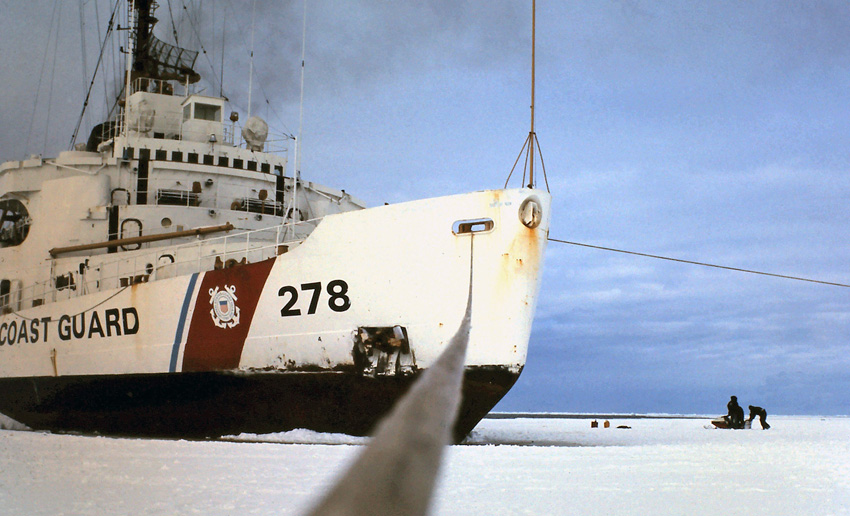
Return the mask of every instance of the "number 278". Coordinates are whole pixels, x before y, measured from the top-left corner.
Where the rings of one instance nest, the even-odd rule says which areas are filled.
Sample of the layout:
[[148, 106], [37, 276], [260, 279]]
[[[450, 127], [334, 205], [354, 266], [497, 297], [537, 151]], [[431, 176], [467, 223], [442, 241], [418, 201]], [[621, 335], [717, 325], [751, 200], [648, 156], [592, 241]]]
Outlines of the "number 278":
[[[327, 302], [330, 309], [335, 312], [343, 312], [349, 309], [351, 304], [349, 297], [347, 296], [348, 288], [348, 284], [343, 280], [336, 279], [331, 281], [327, 284], [326, 291], [328, 298]], [[285, 304], [281, 311], [281, 317], [294, 316], [298, 316], [302, 314], [301, 309], [295, 307], [298, 302], [299, 294], [299, 290], [294, 286], [282, 286], [277, 294], [285, 299]], [[307, 315], [316, 314], [322, 291], [322, 283], [318, 282], [300, 284], [300, 292], [304, 293], [311, 292], [309, 304], [307, 310]]]

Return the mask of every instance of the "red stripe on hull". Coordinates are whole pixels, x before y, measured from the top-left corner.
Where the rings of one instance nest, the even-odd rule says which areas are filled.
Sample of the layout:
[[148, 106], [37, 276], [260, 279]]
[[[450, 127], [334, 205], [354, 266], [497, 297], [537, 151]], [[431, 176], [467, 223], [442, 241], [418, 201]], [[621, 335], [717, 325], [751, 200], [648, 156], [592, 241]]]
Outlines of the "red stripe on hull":
[[238, 367], [246, 338], [262, 291], [275, 260], [270, 259], [258, 263], [207, 272], [204, 276], [197, 296], [185, 347], [182, 367], [182, 371], [208, 371], [234, 369]]

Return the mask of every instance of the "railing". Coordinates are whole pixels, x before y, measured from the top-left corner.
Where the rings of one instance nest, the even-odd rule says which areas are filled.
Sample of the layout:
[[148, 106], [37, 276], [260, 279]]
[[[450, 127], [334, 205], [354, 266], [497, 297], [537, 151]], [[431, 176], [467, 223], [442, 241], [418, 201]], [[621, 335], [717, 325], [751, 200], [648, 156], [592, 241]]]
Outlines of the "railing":
[[97, 263], [91, 262], [98, 257], [109, 258], [115, 255], [99, 255], [95, 257], [78, 257], [51, 260], [49, 271], [49, 280], [36, 283], [24, 288], [15, 288], [1, 300], [4, 314], [11, 312], [107, 290], [200, 272], [258, 262], [284, 253], [303, 242], [321, 220], [315, 219], [303, 222], [287, 224], [184, 244], [141, 249], [137, 251], [124, 251], [119, 259]]
[[174, 81], [165, 81], [139, 77], [132, 81], [129, 94], [140, 92], [147, 92], [168, 95], [185, 96], [189, 93], [185, 86]]
[[[164, 133], [164, 139], [172, 140], [175, 136], [177, 140], [198, 143], [209, 142], [209, 133], [205, 131], [193, 132], [186, 129], [183, 125], [183, 115], [181, 111], [162, 112], [161, 110], [155, 113], [155, 117], [159, 120], [168, 119], [168, 125], [174, 129], [174, 133]], [[235, 123], [221, 122], [222, 135], [221, 141], [216, 142], [231, 145], [236, 148], [245, 149], [245, 143], [241, 136], [241, 127]], [[289, 150], [288, 145], [291, 139], [285, 135], [270, 134], [264, 145], [263, 152], [280, 156], [286, 155]], [[113, 118], [112, 122], [102, 127], [100, 141], [105, 142], [124, 133], [125, 115], [123, 111]], [[138, 116], [125, 124], [130, 131], [150, 137], [154, 137], [156, 130], [152, 125], [148, 128], [148, 121]]]
[[[167, 120], [166, 124], [158, 123], [157, 126], [167, 126], [174, 129], [174, 134], [164, 135], [169, 139], [174, 135], [180, 140], [199, 142], [207, 142], [210, 135], [205, 131], [193, 131], [184, 127], [184, 117], [182, 109], [178, 110], [163, 111], [161, 107], [153, 115], [158, 121]], [[172, 82], [142, 78], [137, 78], [132, 82], [130, 91], [127, 97], [137, 92], [145, 92], [180, 97], [187, 97], [192, 93], [183, 85]], [[155, 132], [153, 128], [153, 120], [148, 120], [144, 113], [139, 113], [131, 120], [126, 120], [126, 111], [121, 111], [115, 118], [110, 131], [103, 134], [103, 141], [109, 140], [113, 136], [123, 134], [125, 126], [131, 131], [148, 136]], [[217, 143], [225, 143], [243, 149], [245, 143], [241, 135], [241, 127], [235, 122], [227, 123], [223, 118], [219, 123], [222, 131], [221, 140]], [[269, 134], [269, 138], [264, 145], [263, 152], [278, 154], [286, 154], [291, 137], [285, 134]]]
[[[276, 184], [271, 182], [264, 188], [258, 186], [255, 180], [230, 180], [225, 174], [214, 179], [187, 182], [185, 177], [164, 177], [158, 176], [148, 179], [146, 193], [151, 204], [218, 209], [226, 209], [279, 216], [283, 215], [282, 203], [276, 201], [277, 197]], [[138, 192], [136, 188], [125, 189], [129, 200], [136, 199]], [[289, 191], [285, 197], [290, 198]]]

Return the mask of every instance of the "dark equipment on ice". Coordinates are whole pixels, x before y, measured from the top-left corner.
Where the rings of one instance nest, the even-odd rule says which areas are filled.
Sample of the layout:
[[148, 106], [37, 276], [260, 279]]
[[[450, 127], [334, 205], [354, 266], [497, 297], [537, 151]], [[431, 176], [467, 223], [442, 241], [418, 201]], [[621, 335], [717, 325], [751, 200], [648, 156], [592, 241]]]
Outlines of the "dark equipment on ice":
[[769, 429], [770, 425], [766, 421], [767, 414], [765, 409], [761, 407], [749, 405], [748, 407], [750, 412], [749, 417], [746, 422], [750, 426], [752, 422], [757, 416], [758, 418], [763, 430]]
[[750, 413], [748, 418], [744, 420], [743, 408], [739, 405], [736, 396], [731, 396], [729, 403], [727, 405], [728, 415], [716, 418], [710, 422], [717, 428], [728, 429], [736, 429], [751, 428], [752, 421], [758, 416], [762, 429], [769, 429], [770, 425], [766, 421], [767, 414], [765, 409], [761, 407], [750, 405], [748, 406]]

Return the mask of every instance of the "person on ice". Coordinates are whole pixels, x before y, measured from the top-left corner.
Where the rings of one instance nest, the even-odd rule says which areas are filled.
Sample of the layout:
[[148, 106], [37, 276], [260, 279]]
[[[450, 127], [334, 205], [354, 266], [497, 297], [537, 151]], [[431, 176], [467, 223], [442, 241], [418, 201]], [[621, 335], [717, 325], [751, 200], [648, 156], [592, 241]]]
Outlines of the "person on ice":
[[740, 429], [744, 428], [744, 415], [743, 408], [738, 403], [736, 396], [731, 396], [730, 400], [727, 405], [728, 415], [724, 417], [727, 421], [729, 428], [736, 429]]
[[749, 417], [747, 421], [750, 424], [757, 415], [759, 417], [759, 421], [763, 429], [765, 430], [770, 428], [770, 426], [766, 421], [767, 414], [765, 409], [761, 407], [749, 405]]

